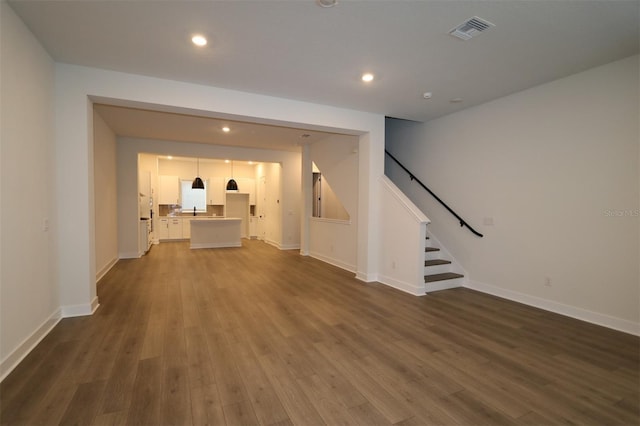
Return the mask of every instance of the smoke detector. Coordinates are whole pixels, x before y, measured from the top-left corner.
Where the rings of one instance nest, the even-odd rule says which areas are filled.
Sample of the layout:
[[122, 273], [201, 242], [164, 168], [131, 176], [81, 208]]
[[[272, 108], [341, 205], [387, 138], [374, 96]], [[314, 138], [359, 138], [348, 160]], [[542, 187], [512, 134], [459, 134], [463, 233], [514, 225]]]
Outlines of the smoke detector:
[[482, 32], [496, 25], [492, 23], [476, 16], [470, 18], [461, 24], [449, 31], [449, 34], [462, 40], [468, 40], [478, 35]]

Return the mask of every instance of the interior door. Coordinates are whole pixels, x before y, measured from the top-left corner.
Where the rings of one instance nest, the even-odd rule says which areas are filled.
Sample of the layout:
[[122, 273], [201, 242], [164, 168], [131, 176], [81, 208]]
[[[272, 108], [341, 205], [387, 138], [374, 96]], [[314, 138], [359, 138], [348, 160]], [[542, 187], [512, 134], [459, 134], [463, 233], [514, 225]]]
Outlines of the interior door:
[[267, 202], [266, 193], [266, 176], [260, 176], [257, 187], [257, 214], [258, 218], [257, 227], [257, 235], [260, 240], [265, 240], [266, 232], [265, 221], [266, 213], [266, 209], [265, 207]]

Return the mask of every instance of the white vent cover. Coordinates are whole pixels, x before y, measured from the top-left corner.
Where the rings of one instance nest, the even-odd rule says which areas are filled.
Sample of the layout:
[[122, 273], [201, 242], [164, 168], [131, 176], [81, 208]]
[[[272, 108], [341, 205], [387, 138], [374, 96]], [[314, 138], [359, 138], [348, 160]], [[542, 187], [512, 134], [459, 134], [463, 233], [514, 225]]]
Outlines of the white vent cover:
[[473, 37], [490, 28], [495, 26], [494, 24], [476, 16], [470, 18], [461, 24], [449, 31], [449, 34], [463, 40], [467, 40]]

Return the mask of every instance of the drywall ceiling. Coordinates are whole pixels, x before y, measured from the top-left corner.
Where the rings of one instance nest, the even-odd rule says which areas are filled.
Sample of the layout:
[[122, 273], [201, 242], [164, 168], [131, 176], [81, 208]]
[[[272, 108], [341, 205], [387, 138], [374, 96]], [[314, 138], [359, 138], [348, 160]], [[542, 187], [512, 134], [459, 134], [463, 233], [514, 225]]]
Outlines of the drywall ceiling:
[[[372, 112], [399, 118], [424, 121], [637, 53], [640, 1], [530, 1], [526, 0], [472, 1], [358, 1], [342, 0], [333, 8], [320, 8], [313, 0], [203, 1], [18, 1], [8, 2], [56, 61], [203, 84]], [[476, 15], [496, 25], [467, 42], [448, 35], [449, 29]], [[193, 33], [203, 33], [210, 42], [205, 48], [197, 48], [189, 41]], [[364, 84], [359, 78], [367, 70], [377, 76], [371, 84]], [[431, 100], [422, 98], [426, 91], [432, 92]], [[453, 98], [461, 98], [462, 102], [452, 103]]]
[[[268, 149], [299, 152], [302, 145], [317, 142], [331, 135], [353, 141], [354, 136], [340, 135], [312, 130], [269, 125], [224, 119], [116, 106], [94, 103], [94, 109], [117, 135], [127, 137], [173, 141], [178, 142], [190, 142], [229, 146], [237, 146], [264, 149]], [[229, 132], [222, 131], [223, 127], [229, 127]]]

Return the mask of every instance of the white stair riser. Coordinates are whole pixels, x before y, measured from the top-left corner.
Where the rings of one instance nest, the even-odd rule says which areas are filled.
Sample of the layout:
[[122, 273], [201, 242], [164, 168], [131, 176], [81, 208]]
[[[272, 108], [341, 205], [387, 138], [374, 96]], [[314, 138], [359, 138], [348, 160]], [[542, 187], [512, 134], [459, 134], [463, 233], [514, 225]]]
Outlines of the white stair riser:
[[426, 282], [425, 289], [426, 293], [442, 290], [454, 288], [462, 287], [464, 279], [462, 278], [457, 278], [455, 279], [445, 280], [427, 283]]
[[424, 260], [429, 260], [440, 259], [444, 258], [442, 256], [442, 251], [436, 251], [432, 252], [425, 252]]
[[451, 268], [451, 264], [443, 264], [445, 265], [440, 265], [428, 266], [424, 267], [424, 275], [430, 275], [449, 272], [452, 272]]

